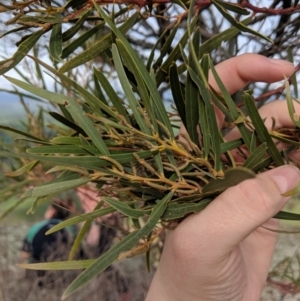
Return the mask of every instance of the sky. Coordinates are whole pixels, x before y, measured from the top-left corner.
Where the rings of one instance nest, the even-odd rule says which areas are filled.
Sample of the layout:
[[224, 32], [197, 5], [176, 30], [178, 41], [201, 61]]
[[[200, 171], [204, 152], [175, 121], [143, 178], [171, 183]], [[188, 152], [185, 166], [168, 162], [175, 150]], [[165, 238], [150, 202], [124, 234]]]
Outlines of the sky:
[[[24, 109], [20, 104], [18, 99], [15, 95], [2, 91], [4, 90], [11, 89], [11, 84], [4, 78], [0, 75], [0, 123], [7, 123], [11, 120], [14, 122], [19, 119], [25, 116]], [[0, 41], [0, 61], [3, 56], [8, 57], [8, 52], [12, 52], [15, 50], [12, 48], [6, 49], [6, 51], [2, 51], [5, 43], [5, 39], [1, 38]], [[7, 75], [21, 79], [19, 75], [13, 70], [10, 70]], [[27, 98], [26, 103], [29, 103], [30, 108], [34, 110], [36, 106], [35, 102], [30, 102]], [[47, 77], [47, 86], [51, 86], [51, 82], [53, 82], [51, 78]], [[7, 17], [6, 14], [1, 14], [1, 18], [3, 17]], [[1, 34], [1, 29], [3, 32], [3, 28], [0, 27], [0, 36]]]
[[[26, 115], [25, 111], [23, 107], [20, 103], [18, 97], [10, 93], [0, 91], [0, 107], [1, 105], [0, 114], [0, 124], [8, 125], [11, 124], [11, 125], [24, 119]], [[30, 109], [31, 109], [36, 112], [37, 108], [36, 104], [31, 101], [25, 98], [25, 102], [29, 104]]]

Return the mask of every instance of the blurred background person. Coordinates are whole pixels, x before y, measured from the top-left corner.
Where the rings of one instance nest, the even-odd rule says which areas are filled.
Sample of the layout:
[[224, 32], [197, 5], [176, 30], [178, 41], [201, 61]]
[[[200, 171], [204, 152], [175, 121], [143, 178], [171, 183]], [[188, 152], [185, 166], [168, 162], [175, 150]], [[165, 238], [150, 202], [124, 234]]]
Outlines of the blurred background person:
[[[120, 215], [113, 213], [102, 217], [96, 218], [91, 225], [89, 230], [87, 233], [82, 245], [81, 254], [82, 259], [98, 258], [110, 248], [117, 241], [120, 230], [122, 230], [122, 224], [120, 221]], [[130, 277], [127, 276], [117, 264], [108, 267], [100, 276], [101, 281], [95, 282], [95, 286], [98, 286], [104, 295], [106, 295], [105, 300], [123, 301], [127, 301], [131, 300], [129, 289], [130, 287]], [[95, 187], [88, 185], [76, 189], [82, 208], [84, 212], [90, 212], [94, 210], [96, 206], [101, 200], [100, 192]]]
[[[35, 263], [65, 260], [67, 259], [69, 249], [76, 234], [76, 227], [68, 227], [48, 235], [46, 235], [46, 232], [53, 227], [69, 217], [74, 208], [73, 202], [70, 198], [63, 201], [59, 199], [55, 200], [50, 204], [45, 212], [43, 220], [34, 224], [28, 231], [26, 236], [23, 241], [20, 255], [22, 262]], [[26, 270], [26, 276], [31, 277], [39, 277], [39, 285], [52, 282], [51, 277], [45, 277], [49, 272], [37, 270], [39, 271]]]

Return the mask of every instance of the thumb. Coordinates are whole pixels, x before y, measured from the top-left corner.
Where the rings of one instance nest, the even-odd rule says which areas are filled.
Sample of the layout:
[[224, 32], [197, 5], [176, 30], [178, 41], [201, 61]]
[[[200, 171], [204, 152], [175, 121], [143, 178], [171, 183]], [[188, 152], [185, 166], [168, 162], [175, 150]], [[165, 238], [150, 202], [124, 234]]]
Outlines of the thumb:
[[[247, 180], [235, 186], [228, 189], [214, 200], [205, 210], [198, 214], [192, 215], [183, 221], [186, 229], [189, 228], [189, 232], [192, 231], [194, 237], [194, 241], [198, 241], [201, 245], [205, 240], [205, 244], [212, 246], [219, 253], [226, 254], [231, 251], [251, 233], [270, 219], [279, 212], [289, 199], [288, 197], [283, 197], [281, 194], [293, 188], [300, 180], [300, 173], [297, 167], [290, 166], [282, 166], [260, 174], [254, 179]], [[205, 229], [200, 232], [199, 229]]]

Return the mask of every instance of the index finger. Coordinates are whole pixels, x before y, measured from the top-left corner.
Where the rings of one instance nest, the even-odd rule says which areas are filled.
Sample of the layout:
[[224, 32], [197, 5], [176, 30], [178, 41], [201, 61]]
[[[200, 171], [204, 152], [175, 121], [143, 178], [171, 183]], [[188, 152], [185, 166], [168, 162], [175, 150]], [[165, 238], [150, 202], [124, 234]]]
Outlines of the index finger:
[[[229, 93], [232, 94], [241, 89], [251, 82], [261, 82], [272, 83], [283, 79], [284, 75], [288, 77], [291, 76], [294, 71], [294, 67], [292, 63], [283, 60], [271, 59], [265, 57], [257, 54], [251, 54], [247, 53], [227, 60], [219, 64], [215, 67], [219, 76]], [[215, 111], [219, 128], [221, 128], [224, 121], [224, 115], [219, 109], [215, 107]], [[209, 82], [216, 92], [220, 94], [220, 90], [211, 72], [209, 75]]]
[[[215, 68], [219, 76], [229, 93], [232, 94], [246, 86], [250, 82], [261, 82], [272, 83], [283, 79], [284, 75], [288, 77], [291, 76], [294, 71], [294, 67], [292, 63], [282, 60], [269, 59], [263, 56], [256, 54], [249, 54], [249, 53], [234, 57], [218, 64]], [[222, 127], [224, 120], [224, 115], [219, 109], [215, 107], [215, 111], [219, 128]], [[220, 90], [211, 72], [209, 75], [209, 82], [216, 92], [220, 93]], [[180, 132], [182, 133], [186, 132], [182, 124]]]
[[[291, 76], [294, 71], [294, 67], [292, 63], [283, 60], [271, 59], [265, 57], [257, 54], [251, 54], [247, 53], [227, 60], [219, 64], [215, 67], [218, 74], [229, 93], [232, 94], [246, 86], [250, 82], [259, 82], [272, 83], [283, 79], [285, 74], [286, 77]], [[212, 87], [219, 93], [221, 92], [212, 74], [209, 75], [209, 81]]]

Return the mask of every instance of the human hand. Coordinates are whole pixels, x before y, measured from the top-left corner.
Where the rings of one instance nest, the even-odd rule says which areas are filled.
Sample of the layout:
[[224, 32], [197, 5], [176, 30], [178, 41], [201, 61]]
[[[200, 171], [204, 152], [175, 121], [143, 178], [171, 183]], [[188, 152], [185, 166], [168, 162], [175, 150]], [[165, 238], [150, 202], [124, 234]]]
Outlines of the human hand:
[[76, 188], [76, 192], [81, 204], [81, 206], [85, 213], [93, 211], [96, 206], [100, 200], [101, 198], [99, 195], [99, 191], [97, 191], [95, 187], [90, 185], [89, 186], [85, 185], [87, 186], [83, 186]]
[[[279, 223], [271, 218], [285, 205], [289, 198], [282, 196], [283, 193], [293, 188], [300, 179], [300, 174], [297, 168], [290, 166], [283, 166], [260, 174], [254, 179], [248, 180], [228, 189], [207, 206], [204, 211], [189, 216], [172, 231], [168, 232], [159, 266], [156, 272], [145, 301], [197, 301], [217, 301], [221, 300], [240, 301], [255, 301], [259, 299], [266, 280], [277, 238], [276, 234], [260, 226], [276, 229]], [[252, 54], [247, 54], [228, 60], [216, 66], [216, 70], [230, 93], [234, 92], [243, 87], [250, 81], [274, 82], [282, 79], [283, 75], [290, 76], [294, 70], [293, 65], [287, 62], [279, 60], [270, 60], [264, 57]], [[289, 117], [286, 103], [282, 101], [271, 103], [259, 110], [263, 118], [267, 118], [266, 126], [271, 129], [271, 117], [277, 118], [277, 126], [294, 127]], [[216, 110], [220, 127], [224, 119], [220, 111]], [[211, 77], [210, 82], [214, 88], [219, 90], [215, 82]], [[300, 106], [296, 106], [296, 112], [300, 113]], [[229, 134], [229, 138], [237, 135]]]

